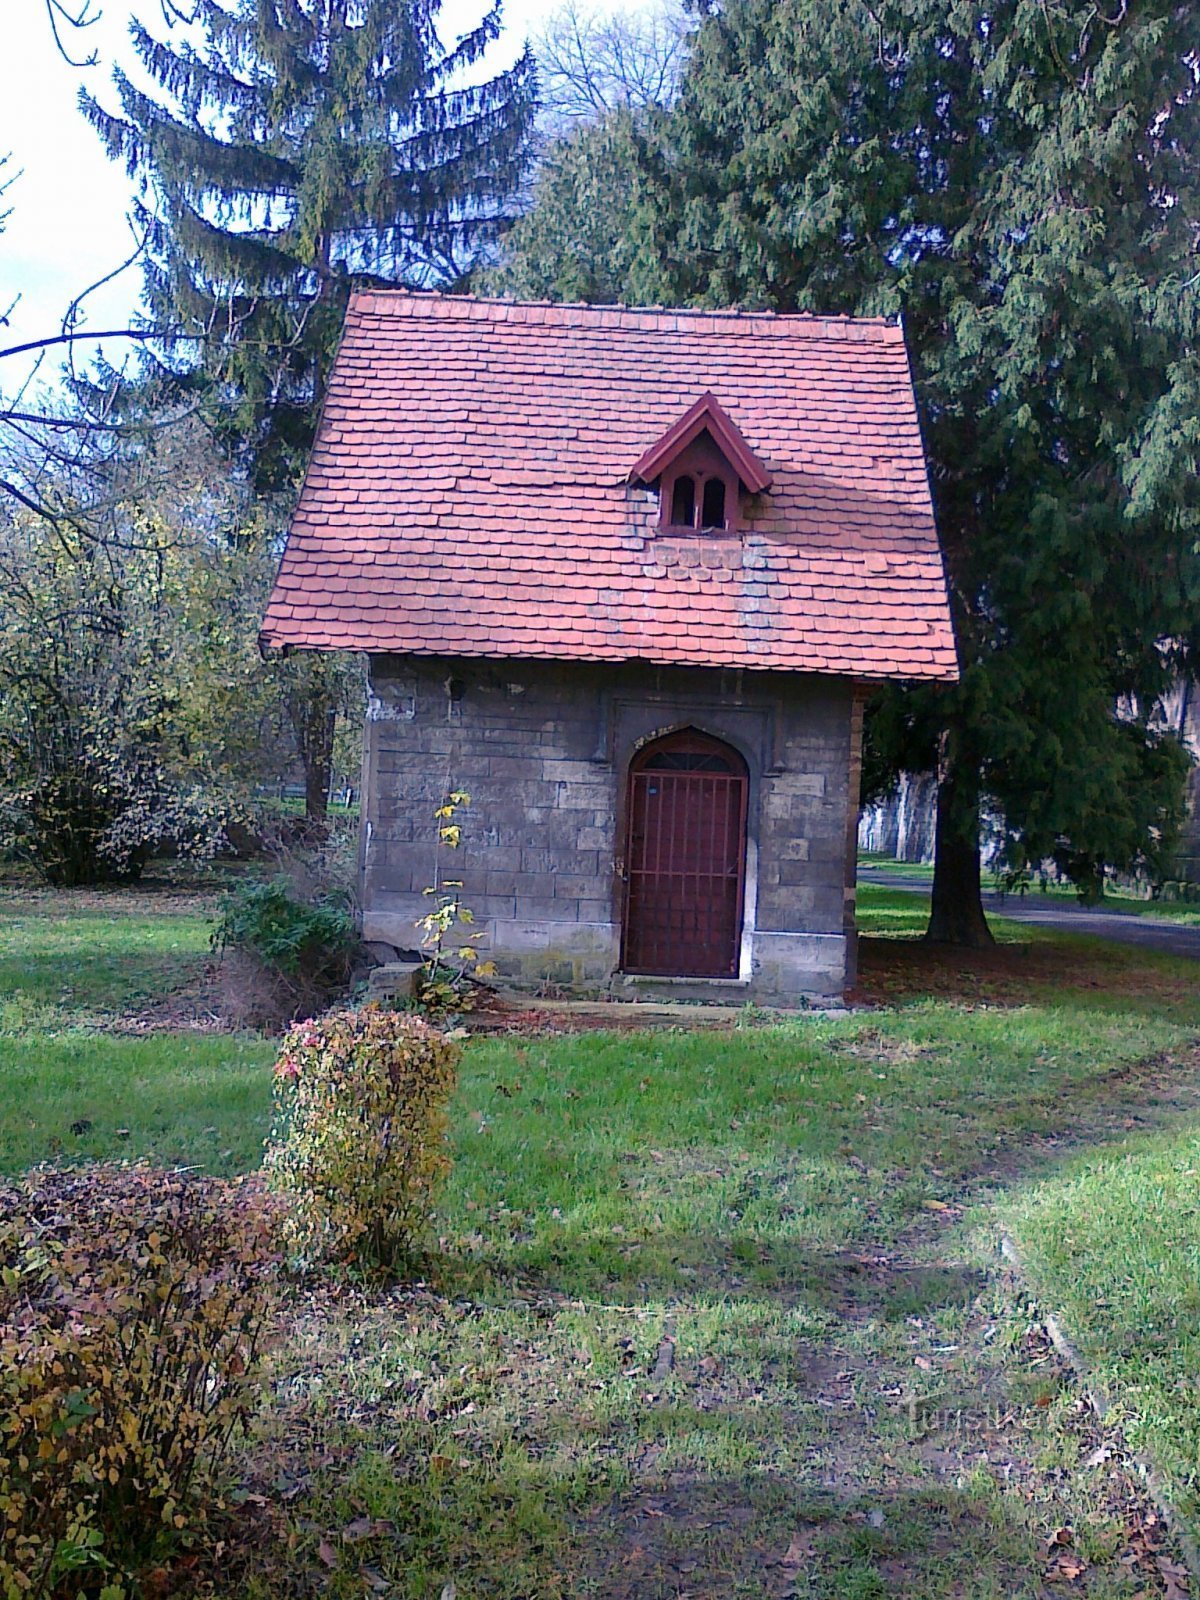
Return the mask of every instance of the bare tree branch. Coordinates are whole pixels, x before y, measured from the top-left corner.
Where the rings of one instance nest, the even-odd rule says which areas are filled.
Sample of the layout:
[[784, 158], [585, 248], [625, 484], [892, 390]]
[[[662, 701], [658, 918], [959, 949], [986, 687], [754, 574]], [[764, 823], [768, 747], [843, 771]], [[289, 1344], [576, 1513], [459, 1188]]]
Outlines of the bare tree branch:
[[543, 115], [550, 133], [562, 133], [577, 123], [591, 121], [616, 109], [668, 104], [675, 97], [693, 24], [679, 0], [655, 0], [642, 11], [609, 12], [596, 9], [585, 0], [567, 0], [561, 9], [552, 14], [532, 42], [539, 69]]
[[45, 0], [45, 5], [56, 47], [66, 62], [73, 67], [83, 68], [95, 65], [99, 59], [98, 52], [94, 50], [81, 60], [76, 60], [66, 47], [60, 27], [64, 26], [80, 31], [92, 26], [102, 18], [102, 11], [93, 9], [94, 0], [81, 0], [76, 10], [72, 11], [63, 0]]

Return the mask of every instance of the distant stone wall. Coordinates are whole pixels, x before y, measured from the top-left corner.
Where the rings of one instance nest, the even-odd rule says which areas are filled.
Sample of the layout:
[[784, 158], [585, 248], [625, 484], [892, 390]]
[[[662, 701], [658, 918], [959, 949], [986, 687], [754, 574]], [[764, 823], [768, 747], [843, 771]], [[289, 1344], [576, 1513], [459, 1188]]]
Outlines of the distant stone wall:
[[863, 808], [858, 825], [858, 847], [860, 851], [888, 855], [900, 861], [931, 862], [934, 857], [937, 782], [933, 774], [902, 774], [896, 790], [885, 799]]
[[[1195, 762], [1200, 763], [1200, 683], [1181, 679], [1159, 705], [1164, 725], [1176, 731]], [[1185, 821], [1176, 868], [1178, 878], [1200, 885], [1200, 766], [1196, 766], [1189, 775], [1187, 816]]]
[[486, 950], [505, 976], [524, 984], [554, 983], [585, 991], [618, 983], [623, 889], [619, 874], [626, 776], [631, 756], [650, 738], [693, 725], [734, 745], [750, 773], [747, 879], [741, 974], [739, 994], [769, 1004], [840, 995], [853, 974], [853, 852], [847, 849], [857, 815], [859, 705], [851, 682], [814, 676], [377, 656], [373, 661], [364, 764], [362, 863], [365, 937], [407, 950], [418, 944], [414, 924], [430, 905], [421, 891], [432, 882], [435, 829], [432, 811], [449, 786], [469, 791], [461, 852], [449, 862], [485, 935]]
[[1188, 813], [1184, 828], [1179, 855], [1179, 875], [1184, 881], [1200, 885], [1200, 767], [1192, 771], [1189, 782]]

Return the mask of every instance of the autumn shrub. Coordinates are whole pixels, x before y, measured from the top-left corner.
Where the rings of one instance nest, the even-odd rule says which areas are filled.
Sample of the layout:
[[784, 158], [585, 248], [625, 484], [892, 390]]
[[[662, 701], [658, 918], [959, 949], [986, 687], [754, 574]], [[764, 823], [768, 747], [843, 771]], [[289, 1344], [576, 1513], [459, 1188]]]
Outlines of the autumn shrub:
[[285, 1038], [276, 1069], [275, 1121], [264, 1164], [270, 1182], [290, 1202], [283, 1229], [290, 1253], [303, 1265], [334, 1258], [368, 1270], [392, 1271], [410, 1257], [429, 1218], [437, 1190], [448, 1169], [448, 1103], [455, 1086], [460, 1049], [455, 1041], [415, 1016], [368, 1006], [358, 1010], [342, 1010], [294, 1026]]
[[7, 1599], [97, 1594], [115, 1600], [133, 1592], [137, 1572], [196, 1536], [219, 1491], [223, 1457], [255, 1401], [257, 1363], [271, 1315], [273, 1205], [259, 1184], [234, 1183], [136, 1165], [103, 1164], [71, 1171], [40, 1170], [0, 1192], [0, 1593]]

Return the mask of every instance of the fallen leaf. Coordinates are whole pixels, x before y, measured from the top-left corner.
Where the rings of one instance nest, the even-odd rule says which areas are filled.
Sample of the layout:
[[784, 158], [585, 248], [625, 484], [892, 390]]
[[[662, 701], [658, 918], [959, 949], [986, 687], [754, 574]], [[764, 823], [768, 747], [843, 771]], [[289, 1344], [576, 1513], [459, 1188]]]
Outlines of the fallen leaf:
[[321, 1538], [318, 1547], [318, 1557], [325, 1566], [331, 1569], [335, 1568], [338, 1563], [337, 1551], [327, 1539]]
[[782, 1564], [788, 1566], [800, 1566], [813, 1557], [815, 1553], [815, 1547], [810, 1534], [799, 1532], [793, 1534], [787, 1550], [782, 1559]]
[[1189, 1574], [1186, 1568], [1171, 1561], [1165, 1557], [1159, 1556], [1156, 1560], [1156, 1564], [1163, 1579], [1165, 1600], [1187, 1600], [1190, 1595]]

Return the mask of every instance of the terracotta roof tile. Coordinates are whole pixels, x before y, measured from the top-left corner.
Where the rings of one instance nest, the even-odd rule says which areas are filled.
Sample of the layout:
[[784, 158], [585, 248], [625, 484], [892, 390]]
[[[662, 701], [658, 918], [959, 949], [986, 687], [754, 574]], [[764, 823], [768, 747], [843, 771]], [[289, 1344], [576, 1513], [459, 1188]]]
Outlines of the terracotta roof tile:
[[[271, 646], [733, 666], [888, 678], [953, 679], [958, 669], [902, 331], [884, 320], [529, 304], [371, 291], [352, 298], [311, 462], [263, 629]], [[657, 527], [656, 495], [628, 479], [637, 460], [707, 391], [711, 391], [770, 475], [771, 491], [746, 501], [742, 528], [725, 536], [667, 534]]]

